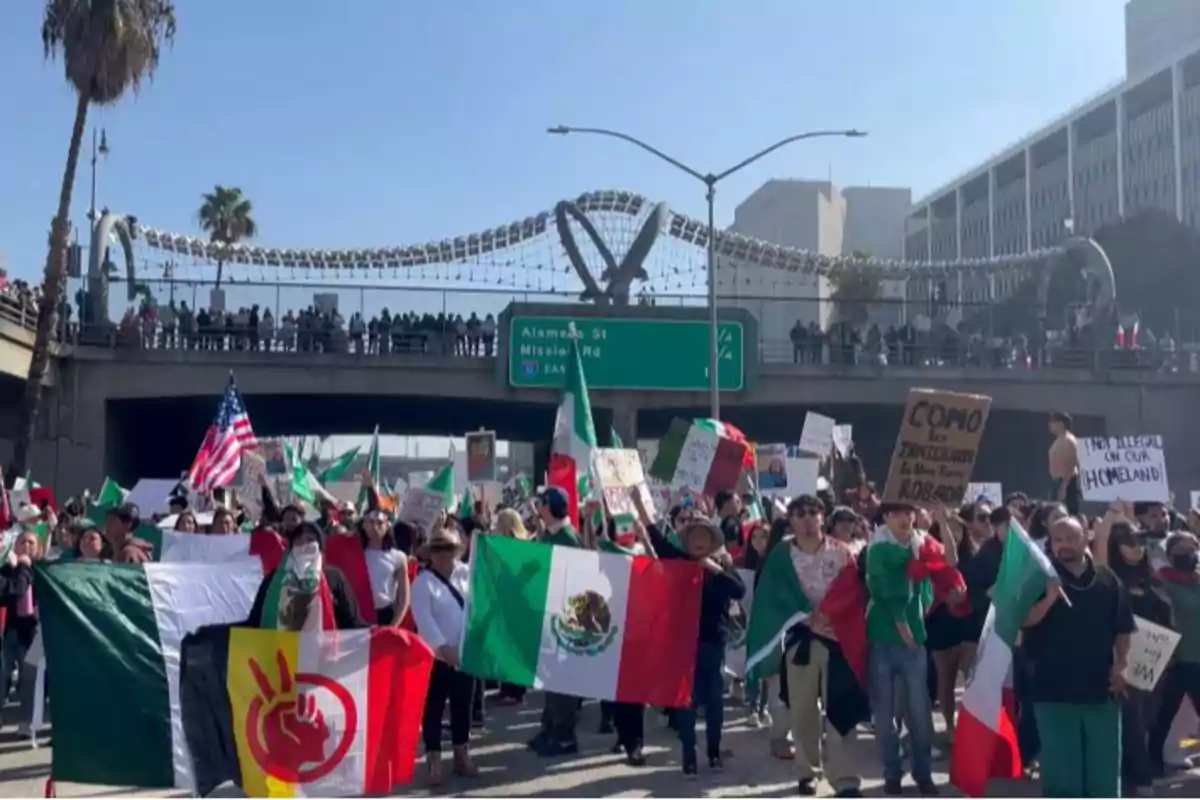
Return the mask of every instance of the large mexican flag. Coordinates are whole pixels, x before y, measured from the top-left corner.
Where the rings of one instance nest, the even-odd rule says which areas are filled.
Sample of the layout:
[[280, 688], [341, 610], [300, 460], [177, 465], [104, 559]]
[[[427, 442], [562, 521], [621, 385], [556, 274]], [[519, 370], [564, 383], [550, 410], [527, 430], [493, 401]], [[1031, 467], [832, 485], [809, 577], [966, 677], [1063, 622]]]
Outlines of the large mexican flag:
[[1056, 572], [1043, 549], [1033, 542], [1017, 523], [1009, 523], [1001, 566], [992, 591], [992, 604], [980, 639], [974, 667], [961, 702], [950, 770], [951, 782], [969, 796], [982, 797], [991, 778], [1019, 778], [1022, 766], [1017, 739], [1012, 682], [1013, 651], [1018, 634], [1032, 607], [1044, 594], [1047, 580], [1056, 577]]
[[668, 707], [690, 704], [703, 576], [698, 564], [688, 561], [657, 560], [528, 542], [499, 536], [482, 536], [475, 539], [471, 565], [471, 581], [461, 654], [463, 668], [471, 674], [568, 695]]

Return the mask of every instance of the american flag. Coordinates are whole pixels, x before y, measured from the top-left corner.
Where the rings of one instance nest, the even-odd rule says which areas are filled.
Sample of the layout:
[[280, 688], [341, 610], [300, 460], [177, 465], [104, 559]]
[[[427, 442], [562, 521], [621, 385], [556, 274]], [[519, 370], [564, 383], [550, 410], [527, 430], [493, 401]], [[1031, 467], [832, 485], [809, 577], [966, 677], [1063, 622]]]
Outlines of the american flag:
[[238, 473], [243, 451], [257, 449], [258, 443], [234, 378], [231, 374], [214, 422], [210, 427], [187, 475], [186, 481], [196, 493], [206, 493], [214, 488], [228, 485]]

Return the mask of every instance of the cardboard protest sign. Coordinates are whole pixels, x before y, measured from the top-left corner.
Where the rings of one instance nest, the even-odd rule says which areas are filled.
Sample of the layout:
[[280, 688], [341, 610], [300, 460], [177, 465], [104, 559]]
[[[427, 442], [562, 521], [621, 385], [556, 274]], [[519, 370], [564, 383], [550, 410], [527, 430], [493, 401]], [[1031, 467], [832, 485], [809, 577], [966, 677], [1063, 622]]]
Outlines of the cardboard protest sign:
[[1173, 653], [1181, 639], [1181, 635], [1171, 630], [1139, 617], [1135, 617], [1137, 630], [1131, 635], [1128, 662], [1124, 676], [1129, 685], [1147, 692], [1153, 691], [1169, 662]]
[[964, 499], [965, 503], [976, 503], [985, 502], [995, 505], [1003, 503], [1003, 491], [1001, 483], [991, 482], [971, 482], [968, 486]]
[[466, 454], [466, 475], [468, 483], [477, 483], [496, 480], [497, 473], [496, 456], [496, 434], [492, 431], [480, 431], [473, 433], [469, 433], [465, 435]]
[[408, 489], [403, 498], [398, 515], [399, 520], [413, 524], [426, 533], [430, 532], [434, 524], [445, 507], [445, 495], [414, 486]]
[[788, 488], [788, 469], [787, 446], [783, 444], [757, 445], [755, 454], [758, 474], [758, 486], [760, 490], [783, 490]]
[[637, 491], [647, 512], [654, 513], [655, 504], [645, 478], [639, 453], [636, 449], [610, 448], [597, 448], [592, 452], [593, 472], [600, 487], [609, 513], [615, 517], [622, 515], [638, 516], [630, 494], [631, 489]]
[[835, 420], [829, 417], [809, 411], [806, 415], [798, 446], [801, 452], [821, 456], [828, 455], [833, 444], [833, 435], [836, 424]]
[[1082, 438], [1078, 440], [1079, 482], [1083, 497], [1086, 501], [1111, 502], [1119, 500], [1133, 502], [1170, 502], [1162, 437], [1155, 435], [1142, 436]]
[[883, 496], [883, 502], [906, 502], [924, 506], [944, 505], [954, 507], [962, 505], [990, 409], [991, 397], [927, 389], [912, 389], [909, 393]]

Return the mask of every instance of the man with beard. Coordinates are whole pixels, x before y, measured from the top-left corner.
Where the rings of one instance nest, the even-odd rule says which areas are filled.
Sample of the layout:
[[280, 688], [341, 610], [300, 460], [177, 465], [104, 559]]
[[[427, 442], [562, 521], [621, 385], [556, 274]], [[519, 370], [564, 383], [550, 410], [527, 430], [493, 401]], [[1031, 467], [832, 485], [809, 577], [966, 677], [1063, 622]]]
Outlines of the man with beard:
[[1094, 563], [1087, 549], [1087, 537], [1078, 520], [1065, 516], [1050, 527], [1050, 549], [1058, 580], [1048, 581], [1044, 597], [1034, 606], [1026, 620], [1025, 647], [1036, 677], [1030, 689], [1041, 744], [1042, 788], [1045, 797], [1121, 797], [1120, 778], [1121, 752], [1120, 698], [1126, 690], [1123, 676], [1135, 623], [1126, 589], [1108, 568]]

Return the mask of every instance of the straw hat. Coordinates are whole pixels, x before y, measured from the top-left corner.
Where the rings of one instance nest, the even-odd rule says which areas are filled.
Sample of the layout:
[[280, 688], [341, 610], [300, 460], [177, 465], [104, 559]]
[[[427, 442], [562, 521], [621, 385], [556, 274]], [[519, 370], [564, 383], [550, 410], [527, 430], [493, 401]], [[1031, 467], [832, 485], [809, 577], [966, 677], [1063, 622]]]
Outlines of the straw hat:
[[465, 552], [465, 545], [458, 531], [448, 527], [443, 527], [434, 530], [426, 541], [419, 547], [416, 556], [421, 559], [428, 559], [432, 552], [449, 549], [454, 551], [456, 557]]
[[496, 518], [497, 526], [500, 531], [512, 536], [517, 539], [525, 540], [530, 538], [529, 534], [519, 513], [515, 509], [507, 508], [498, 512]]

